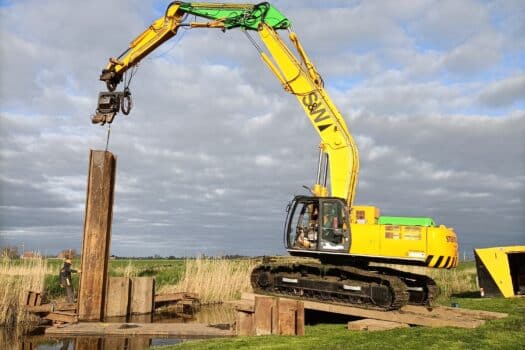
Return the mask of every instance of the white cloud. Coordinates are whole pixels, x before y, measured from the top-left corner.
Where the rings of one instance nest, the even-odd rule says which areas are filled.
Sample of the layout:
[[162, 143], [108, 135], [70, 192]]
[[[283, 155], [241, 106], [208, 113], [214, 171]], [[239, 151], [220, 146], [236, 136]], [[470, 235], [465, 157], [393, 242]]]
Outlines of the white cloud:
[[525, 101], [525, 74], [521, 73], [499, 81], [497, 81], [491, 84], [484, 89], [479, 96], [479, 101], [483, 104], [491, 106], [500, 107], [508, 105], [511, 105], [516, 102]]
[[[525, 112], [523, 108], [523, 66], [520, 59], [525, 48], [522, 2], [434, 1], [375, 2], [371, 1], [278, 1], [274, 4], [292, 19], [294, 28], [323, 76], [330, 95], [346, 119], [360, 149], [361, 165], [358, 202], [378, 205], [385, 214], [434, 216], [440, 222], [456, 227], [461, 242], [481, 240], [485, 232], [506, 232], [510, 242], [525, 224], [523, 215], [525, 199]], [[118, 156], [112, 250], [120, 254], [163, 255], [195, 254], [203, 251], [202, 238], [210, 239], [208, 253], [220, 251], [260, 254], [282, 253], [281, 238], [285, 206], [294, 194], [305, 193], [301, 185], [311, 185], [315, 177], [319, 139], [293, 95], [285, 93], [241, 31], [188, 30], [143, 61], [131, 85], [135, 105], [130, 117], [119, 115], [112, 126], [109, 148]], [[94, 112], [98, 90], [105, 89], [98, 77], [109, 56], [116, 56], [161, 12], [151, 1], [75, 2], [26, 0], [0, 7], [0, 60], [0, 232], [2, 243], [18, 244], [21, 240], [55, 252], [67, 246], [80, 246], [89, 149], [105, 149], [107, 128], [90, 125], [89, 115]], [[496, 206], [509, 218], [500, 223], [489, 214]], [[32, 26], [20, 26], [20, 17]]]
[[502, 48], [503, 44], [501, 36], [494, 33], [484, 34], [478, 35], [453, 49], [442, 58], [442, 64], [447, 70], [456, 74], [465, 75], [480, 73], [494, 65], [495, 63], [499, 62], [502, 56]]
[[257, 155], [255, 158], [255, 164], [261, 167], [270, 167], [274, 165], [276, 163], [275, 162], [274, 158], [268, 155]]

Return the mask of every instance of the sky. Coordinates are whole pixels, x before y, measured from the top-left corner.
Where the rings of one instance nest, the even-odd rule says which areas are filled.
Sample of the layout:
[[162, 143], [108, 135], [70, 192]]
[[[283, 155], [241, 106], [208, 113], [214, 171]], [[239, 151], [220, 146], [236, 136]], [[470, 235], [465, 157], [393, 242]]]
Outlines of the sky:
[[[454, 228], [458, 236], [460, 254], [472, 254], [472, 248], [525, 243], [525, 2], [518, 0], [472, 1], [468, 0], [346, 1], [280, 1], [271, 2], [287, 17], [324, 80], [327, 91], [345, 119], [359, 149], [361, 165], [356, 204], [379, 206], [383, 215], [432, 216], [436, 222]], [[319, 138], [293, 95], [287, 94], [259, 58], [256, 50], [239, 30], [230, 31], [185, 29], [142, 61], [131, 84], [134, 106], [130, 116], [118, 115], [110, 130], [109, 150], [117, 156], [117, 168], [111, 253], [120, 256], [183, 256], [235, 254], [252, 255], [284, 254], [283, 231], [287, 203], [315, 181]], [[89, 149], [105, 149], [108, 128], [90, 124], [99, 92], [106, 88], [98, 79], [109, 57], [118, 56], [138, 34], [163, 13], [169, 1], [117, 0], [111, 1], [1, 0], [0, 9], [0, 246], [13, 246], [52, 255], [66, 248], [81, 249], [86, 192]]]

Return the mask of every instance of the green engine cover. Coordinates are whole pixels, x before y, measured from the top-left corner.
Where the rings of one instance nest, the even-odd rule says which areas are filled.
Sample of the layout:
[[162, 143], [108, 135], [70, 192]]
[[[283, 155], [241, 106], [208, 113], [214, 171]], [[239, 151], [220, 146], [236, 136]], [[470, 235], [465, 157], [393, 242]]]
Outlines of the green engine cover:
[[385, 216], [380, 216], [378, 219], [378, 224], [383, 225], [393, 225], [416, 226], [423, 226], [428, 227], [435, 226], [433, 219], [428, 217], [407, 217]]

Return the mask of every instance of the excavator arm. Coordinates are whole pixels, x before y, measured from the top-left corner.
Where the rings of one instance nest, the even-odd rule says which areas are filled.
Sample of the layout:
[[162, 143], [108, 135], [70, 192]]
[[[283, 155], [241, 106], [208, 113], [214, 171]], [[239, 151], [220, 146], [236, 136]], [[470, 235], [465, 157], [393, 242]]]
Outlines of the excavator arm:
[[[314, 196], [296, 196], [290, 204], [285, 232], [285, 246], [291, 255], [317, 258], [324, 264], [263, 264], [253, 270], [251, 277], [252, 286], [255, 291], [272, 295], [293, 295], [310, 300], [344, 303], [360, 307], [384, 310], [398, 309], [407, 303], [430, 306], [437, 293], [435, 282], [426, 276], [375, 266], [367, 267], [369, 262], [412, 264], [440, 268], [448, 268], [457, 266], [457, 245], [454, 230], [416, 218], [394, 217], [379, 217], [379, 208], [367, 206], [353, 206], [359, 167], [357, 148], [344, 120], [325, 90], [322, 78], [307, 55], [296, 34], [290, 30], [291, 22], [268, 3], [252, 4], [215, 4], [172, 2], [167, 8], [164, 16], [158, 19], [134, 40], [130, 43], [129, 48], [116, 58], [112, 57], [99, 78], [106, 83], [109, 92], [100, 92], [97, 113], [92, 119], [93, 123], [111, 123], [118, 112], [128, 114], [131, 108], [130, 77], [126, 73], [153, 51], [175, 35], [180, 27], [193, 28], [217, 28], [224, 31], [236, 28], [242, 30], [257, 49], [262, 60], [281, 83], [285, 91], [295, 95], [321, 140], [317, 179], [311, 191]], [[287, 46], [277, 31], [288, 30], [291, 48]], [[251, 32], [257, 33], [263, 46], [251, 37]], [[114, 91], [121, 82], [125, 84], [122, 91]], [[188, 21], [189, 16], [194, 16], [196, 21]], [[197, 18], [206, 19], [197, 23]]]
[[[265, 23], [274, 29], [287, 29], [290, 25], [289, 20], [270, 4], [265, 2], [256, 5], [250, 4], [221, 4], [199, 3], [187, 3], [175, 1], [169, 4], [163, 17], [156, 20], [130, 43], [129, 48], [116, 58], [110, 58], [108, 65], [102, 72], [100, 79], [106, 83], [109, 91], [114, 91], [117, 85], [122, 81], [123, 75], [127, 70], [135, 66], [145, 57], [168, 40], [177, 34], [179, 27], [204, 28], [219, 28], [223, 30], [238, 28], [256, 31], [261, 23]], [[204, 23], [194, 22], [185, 22], [188, 15], [212, 20]]]
[[[288, 48], [275, 30], [263, 23], [257, 32], [277, 65], [277, 68], [264, 52], [260, 53], [263, 60], [282, 83], [285, 90], [295, 95], [321, 139], [319, 167], [317, 181], [313, 188], [314, 196], [325, 197], [329, 195], [326, 184], [327, 178], [326, 174], [329, 166], [331, 196], [346, 199], [348, 209], [352, 207], [356, 189], [359, 165], [359, 161], [357, 147], [352, 136], [349, 132], [342, 116], [332, 102], [324, 88], [323, 80], [306, 54], [295, 32], [290, 32], [289, 37], [299, 55], [298, 59], [289, 48]], [[326, 157], [324, 163], [322, 157], [323, 153]]]
[[[249, 4], [217, 4], [172, 2], [167, 8], [164, 16], [156, 20], [142, 33], [130, 43], [129, 48], [116, 58], [111, 58], [99, 79], [105, 82], [109, 92], [100, 92], [97, 113], [92, 119], [93, 123], [111, 123], [114, 117], [120, 110], [125, 114], [129, 113], [131, 106], [131, 95], [127, 86], [120, 92], [114, 92], [118, 84], [122, 82], [126, 72], [135, 66], [145, 57], [175, 35], [180, 27], [199, 28], [218, 28], [224, 31], [235, 28], [244, 30], [257, 48], [261, 58], [281, 83], [285, 90], [295, 95], [321, 139], [319, 166], [316, 184], [312, 188], [313, 194], [320, 197], [330, 196], [342, 198], [346, 201], [348, 208], [352, 206], [355, 194], [359, 165], [357, 148], [343, 118], [324, 89], [323, 80], [306, 54], [296, 34], [290, 31], [288, 36], [298, 55], [293, 53], [278, 34], [277, 30], [284, 29], [290, 30], [291, 22], [270, 4], [266, 2], [255, 5]], [[257, 45], [247, 31], [256, 31], [267, 49], [268, 54]], [[187, 17], [191, 15], [207, 19], [207, 22], [188, 22]], [[327, 189], [329, 171], [331, 194]]]

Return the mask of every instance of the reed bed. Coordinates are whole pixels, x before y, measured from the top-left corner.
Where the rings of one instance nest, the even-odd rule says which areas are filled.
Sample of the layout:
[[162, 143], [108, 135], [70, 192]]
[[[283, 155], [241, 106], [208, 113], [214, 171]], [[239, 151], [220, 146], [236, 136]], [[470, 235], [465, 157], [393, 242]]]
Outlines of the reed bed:
[[130, 278], [131, 277], [136, 277], [140, 274], [140, 269], [134, 264], [133, 263], [130, 259], [126, 265], [119, 266], [112, 268], [112, 272], [115, 276], [126, 277]]
[[24, 260], [16, 260], [3, 258], [0, 263], [0, 326], [12, 326], [24, 324], [28, 324], [35, 321], [34, 317], [26, 312], [23, 307], [25, 303], [26, 291], [35, 291], [40, 292], [44, 290], [44, 284], [45, 276], [49, 273], [49, 269], [46, 260], [41, 258], [37, 258]]
[[190, 292], [198, 294], [202, 305], [221, 302], [231, 300], [239, 299], [242, 292], [251, 292], [250, 277], [251, 271], [260, 262], [253, 259], [238, 259], [234, 260], [218, 258], [199, 258], [186, 261], [184, 274], [180, 282], [173, 286], [163, 286], [158, 293], [185, 292]]
[[376, 264], [389, 267], [408, 272], [420, 274], [428, 276], [434, 279], [440, 290], [439, 300], [443, 301], [453, 296], [476, 291], [478, 290], [476, 276], [477, 276], [475, 267], [463, 269], [452, 269], [448, 270], [444, 269], [436, 269], [423, 267], [386, 264]]
[[477, 283], [477, 275], [475, 267], [461, 270], [453, 269], [449, 270], [441, 269], [432, 269], [428, 275], [435, 280], [440, 290], [440, 300], [447, 299], [456, 295], [475, 292], [479, 290]]

